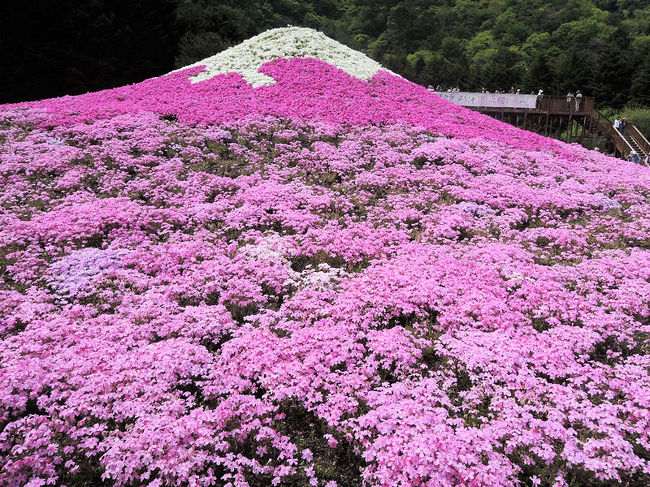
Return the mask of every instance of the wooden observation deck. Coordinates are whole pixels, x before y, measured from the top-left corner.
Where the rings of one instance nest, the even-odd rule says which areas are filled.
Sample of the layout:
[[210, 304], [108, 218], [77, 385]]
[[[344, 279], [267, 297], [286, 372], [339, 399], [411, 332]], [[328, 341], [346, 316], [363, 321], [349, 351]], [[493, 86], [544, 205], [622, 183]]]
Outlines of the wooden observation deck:
[[650, 152], [650, 143], [633, 124], [628, 123], [624, 135], [615, 129], [612, 122], [595, 108], [595, 101], [593, 97], [574, 98], [570, 101], [566, 96], [546, 96], [507, 94], [464, 93], [434, 92], [438, 95], [455, 103], [488, 115], [521, 128], [568, 142], [590, 143], [592, 147], [602, 142], [602, 138], [606, 139], [607, 146], [602, 149], [612, 152], [618, 157], [625, 159], [635, 150], [643, 160]]

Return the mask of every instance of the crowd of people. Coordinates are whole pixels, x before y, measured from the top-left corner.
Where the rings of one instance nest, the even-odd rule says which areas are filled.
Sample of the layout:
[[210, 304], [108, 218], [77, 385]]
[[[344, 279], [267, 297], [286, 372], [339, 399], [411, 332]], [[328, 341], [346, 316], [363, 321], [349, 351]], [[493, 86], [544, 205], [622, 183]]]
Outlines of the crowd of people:
[[[520, 89], [513, 86], [507, 91], [498, 89], [492, 92], [482, 86], [479, 93], [494, 94], [526, 94]], [[576, 103], [576, 106], [579, 107], [584, 95], [578, 89], [574, 94], [571, 90], [567, 95], [567, 103]], [[449, 87], [445, 89], [441, 84], [436, 85], [438, 86], [428, 85], [427, 89], [431, 91], [440, 92], [459, 92], [461, 91], [458, 85]], [[543, 96], [544, 92], [543, 88], [537, 91], [533, 90], [528, 94], [532, 95]]]
[[[571, 90], [567, 95], [567, 103], [570, 105], [575, 103], [575, 110], [579, 110], [581, 107], [583, 95], [579, 89], [574, 94]], [[512, 86], [508, 91], [498, 89], [492, 92], [482, 86], [479, 93], [490, 94], [490, 93], [497, 94], [513, 94], [518, 95], [527, 93], [522, 93], [521, 89]], [[453, 93], [461, 91], [458, 85], [449, 87], [445, 89], [442, 85], [438, 84], [437, 86], [430, 85], [426, 88], [431, 91], [440, 92], [448, 92]], [[533, 90], [528, 94], [540, 97], [544, 95], [544, 89], [539, 89], [538, 91]]]
[[[526, 94], [521, 92], [521, 89], [517, 89], [513, 86], [507, 91], [498, 89], [492, 92], [491, 92], [483, 86], [480, 90], [480, 93], [492, 94]], [[429, 91], [442, 92], [461, 92], [459, 86], [451, 86], [445, 89], [442, 85], [438, 84], [437, 86], [430, 85], [426, 86]], [[537, 92], [531, 90], [530, 95], [543, 96], [543, 90], [541, 89]]]

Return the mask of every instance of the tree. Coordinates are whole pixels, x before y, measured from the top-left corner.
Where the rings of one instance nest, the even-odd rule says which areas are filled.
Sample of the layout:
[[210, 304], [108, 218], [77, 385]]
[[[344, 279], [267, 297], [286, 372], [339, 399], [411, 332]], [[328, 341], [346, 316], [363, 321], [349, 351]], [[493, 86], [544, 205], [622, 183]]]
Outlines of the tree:
[[631, 97], [634, 102], [650, 107], [650, 57], [645, 57], [645, 59], [635, 72], [631, 85]]
[[524, 90], [536, 90], [543, 89], [546, 93], [550, 93], [553, 82], [553, 73], [549, 59], [545, 54], [541, 53], [534, 57], [532, 62], [529, 63], [523, 78]]
[[629, 49], [630, 42], [626, 33], [621, 29], [617, 29], [613, 36], [609, 40], [609, 42], [604, 51], [598, 59], [597, 72], [594, 89], [595, 94], [599, 99], [607, 100], [613, 108], [621, 108], [630, 100], [630, 88], [632, 83], [633, 67], [632, 60]]

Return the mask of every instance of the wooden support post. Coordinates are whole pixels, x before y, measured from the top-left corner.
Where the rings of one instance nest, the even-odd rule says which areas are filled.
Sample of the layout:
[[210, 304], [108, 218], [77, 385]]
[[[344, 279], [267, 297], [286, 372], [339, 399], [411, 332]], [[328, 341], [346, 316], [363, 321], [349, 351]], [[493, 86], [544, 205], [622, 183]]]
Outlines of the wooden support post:
[[544, 135], [547, 136], [548, 136], [549, 122], [549, 115], [547, 111], [545, 119]]
[[527, 112], [524, 112], [523, 123], [523, 129], [526, 130], [527, 114]]
[[[584, 143], [590, 141], [595, 145], [600, 135], [608, 139], [608, 144], [615, 143], [610, 125], [612, 123], [593, 107], [593, 99], [586, 100], [580, 108], [576, 108], [576, 103], [567, 103], [566, 97], [545, 97], [540, 99], [534, 109], [523, 109], [515, 107], [478, 107], [477, 110], [496, 119], [548, 137], [562, 138], [562, 132], [566, 133], [564, 140], [569, 143], [576, 142]], [[625, 149], [617, 146], [617, 151], [625, 153]]]

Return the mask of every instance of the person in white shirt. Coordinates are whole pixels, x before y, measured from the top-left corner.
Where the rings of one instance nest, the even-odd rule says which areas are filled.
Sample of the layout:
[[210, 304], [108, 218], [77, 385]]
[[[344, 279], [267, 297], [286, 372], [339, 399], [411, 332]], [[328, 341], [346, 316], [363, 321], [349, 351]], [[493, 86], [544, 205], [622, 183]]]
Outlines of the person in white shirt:
[[578, 111], [580, 110], [583, 96], [580, 90], [579, 89], [576, 93], [575, 98], [575, 110]]

